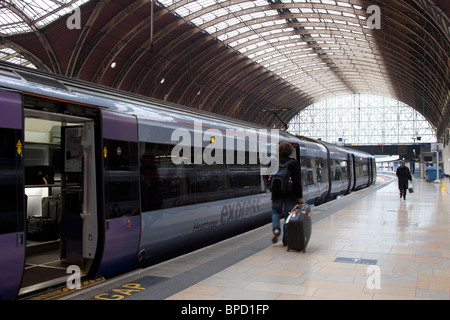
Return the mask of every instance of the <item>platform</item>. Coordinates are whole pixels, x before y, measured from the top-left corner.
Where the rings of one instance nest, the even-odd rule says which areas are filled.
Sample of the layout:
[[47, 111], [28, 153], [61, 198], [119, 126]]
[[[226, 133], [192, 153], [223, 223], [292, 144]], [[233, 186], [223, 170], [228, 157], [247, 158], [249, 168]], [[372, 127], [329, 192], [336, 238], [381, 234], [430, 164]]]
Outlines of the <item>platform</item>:
[[269, 300], [309, 299], [346, 300], [405, 300], [409, 299], [450, 300], [450, 190], [442, 190], [442, 184], [418, 179], [414, 181], [415, 192], [407, 195], [406, 200], [399, 198], [396, 176], [379, 177], [374, 187], [356, 192], [326, 204], [313, 208], [313, 232], [306, 252], [288, 252], [281, 242], [271, 244], [271, 226], [267, 225], [241, 235], [143, 270], [137, 270], [87, 289], [59, 298], [63, 300]]

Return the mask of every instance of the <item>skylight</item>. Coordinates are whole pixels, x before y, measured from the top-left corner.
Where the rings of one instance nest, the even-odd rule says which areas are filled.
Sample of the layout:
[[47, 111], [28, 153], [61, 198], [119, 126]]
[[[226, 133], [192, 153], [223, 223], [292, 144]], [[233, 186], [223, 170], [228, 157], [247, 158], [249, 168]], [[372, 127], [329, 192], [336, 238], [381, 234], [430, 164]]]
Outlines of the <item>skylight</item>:
[[[364, 8], [353, 4], [348, 0], [284, 0], [280, 1], [260, 0], [251, 1], [207, 0], [155, 0], [156, 4], [179, 16], [183, 19], [252, 60], [284, 80], [294, 85], [308, 81], [330, 77], [332, 81], [337, 77], [333, 73], [341, 71], [340, 78], [346, 77], [341, 72], [348, 72], [343, 67], [342, 60], [366, 60], [366, 57], [373, 58], [373, 46], [370, 42], [371, 33], [366, 25], [367, 15]], [[6, 37], [20, 33], [35, 32], [64, 15], [70, 14], [73, 10], [90, 0], [6, 0], [0, 2], [0, 36]], [[3, 45], [1, 53], [4, 60], [25, 64], [26, 58], [17, 53], [11, 53], [12, 48]], [[366, 77], [367, 69], [362, 68], [357, 70], [362, 78]], [[377, 73], [372, 67], [369, 72]]]
[[[90, 0], [5, 0], [0, 2], [0, 36], [4, 37], [33, 32], [37, 32], [42, 28], [53, 22], [62, 16], [69, 14], [76, 8]], [[32, 68], [37, 68], [25, 57], [6, 45], [0, 45], [0, 60]]]
[[56, 1], [52, 0], [6, 0], [0, 2], [0, 35], [5, 36], [22, 33], [31, 32], [35, 29], [41, 28], [53, 22], [62, 16], [71, 13], [75, 8], [80, 6], [90, 0], [60, 0]]
[[[331, 70], [326, 61], [334, 56], [337, 49], [343, 55], [351, 55], [353, 59], [358, 53], [353, 49], [342, 49], [343, 45], [351, 47], [354, 42], [359, 41], [358, 49], [363, 56], [370, 47], [367, 39], [371, 36], [366, 25], [366, 13], [363, 8], [345, 1], [319, 0], [282, 0], [276, 3], [268, 0], [246, 1], [218, 1], [160, 0], [158, 3], [227, 45], [250, 58], [287, 81], [292, 81], [288, 75], [293, 75], [286, 70], [297, 70], [297, 75], [302, 73], [305, 78], [310, 79], [312, 71], [323, 73], [328, 77]], [[335, 48], [329, 45], [346, 39], [350, 42]], [[313, 51], [306, 57], [304, 51]], [[304, 81], [297, 76], [295, 82]], [[315, 78], [323, 78], [318, 73]], [[320, 66], [314, 68], [309, 66]]]

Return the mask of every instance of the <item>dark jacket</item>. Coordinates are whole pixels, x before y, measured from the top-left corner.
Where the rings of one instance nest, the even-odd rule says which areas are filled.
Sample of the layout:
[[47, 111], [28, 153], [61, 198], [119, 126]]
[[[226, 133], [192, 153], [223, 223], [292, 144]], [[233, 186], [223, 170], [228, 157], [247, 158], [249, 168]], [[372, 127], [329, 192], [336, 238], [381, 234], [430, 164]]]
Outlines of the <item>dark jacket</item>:
[[[291, 161], [288, 166], [288, 168], [291, 174], [293, 183], [293, 190], [286, 195], [279, 195], [272, 193], [272, 200], [289, 198], [292, 199], [297, 199], [302, 198], [302, 188], [300, 178], [300, 167], [298, 161]], [[281, 156], [279, 159], [279, 164], [283, 164], [292, 159], [292, 158], [285, 157]]]
[[412, 181], [412, 177], [409, 168], [405, 166], [403, 167], [401, 166], [397, 168], [396, 173], [396, 174], [398, 178], [398, 187], [400, 190], [407, 189], [408, 189], [408, 180], [411, 181]]

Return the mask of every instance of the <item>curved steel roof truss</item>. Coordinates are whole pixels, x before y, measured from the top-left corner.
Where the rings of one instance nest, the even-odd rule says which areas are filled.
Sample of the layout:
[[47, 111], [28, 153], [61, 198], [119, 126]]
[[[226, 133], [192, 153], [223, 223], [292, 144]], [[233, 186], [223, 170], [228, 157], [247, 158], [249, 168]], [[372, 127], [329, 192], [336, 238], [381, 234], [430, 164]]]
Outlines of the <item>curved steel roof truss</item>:
[[[449, 8], [445, 1], [413, 0], [207, 0], [136, 0], [59, 0], [56, 8], [53, 1], [0, 0], [0, 29], [3, 47], [0, 56], [9, 57], [11, 48], [29, 59], [39, 68], [92, 82], [242, 119], [271, 127], [281, 128], [300, 111], [316, 101], [335, 95], [350, 93], [371, 93], [390, 97], [402, 101], [419, 111], [432, 125], [440, 138], [450, 124], [450, 63]], [[82, 26], [80, 30], [67, 30], [66, 20], [77, 5], [80, 9]], [[368, 9], [373, 4], [382, 11], [379, 17], [380, 29], [370, 29], [369, 23], [373, 17]]]

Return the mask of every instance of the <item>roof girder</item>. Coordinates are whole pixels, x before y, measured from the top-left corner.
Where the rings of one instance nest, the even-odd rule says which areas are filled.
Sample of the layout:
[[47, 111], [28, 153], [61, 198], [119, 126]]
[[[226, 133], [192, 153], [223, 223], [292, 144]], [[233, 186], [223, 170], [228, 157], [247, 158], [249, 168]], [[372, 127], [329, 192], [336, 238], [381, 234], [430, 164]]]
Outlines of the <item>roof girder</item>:
[[[179, 1], [165, 8], [155, 7], [153, 19], [156, 31], [153, 36], [154, 53], [150, 51], [150, 39], [142, 35], [150, 23], [150, 2], [146, 0], [133, 1], [119, 0], [105, 1], [93, 0], [80, 8], [87, 21], [74, 44], [67, 67], [60, 63], [60, 57], [50, 55], [58, 44], [52, 42], [51, 29], [65, 28], [64, 16], [48, 28], [40, 29], [36, 35], [45, 53], [29, 47], [15, 36], [7, 37], [6, 41], [35, 57], [45, 68], [94, 82], [226, 115], [234, 115], [263, 124], [279, 121], [270, 112], [262, 113], [261, 109], [274, 108], [288, 109], [278, 114], [287, 122], [297, 112], [318, 100], [334, 94], [350, 92], [372, 92], [395, 98], [413, 107], [425, 116], [440, 133], [449, 122], [449, 84], [450, 78], [449, 51], [449, 36], [433, 9], [421, 14], [425, 0], [340, 0], [341, 6], [316, 2], [228, 1], [216, 2], [181, 18], [174, 16], [171, 12], [185, 5], [194, 5], [192, 0]], [[365, 25], [368, 15], [366, 8], [374, 3], [382, 8], [382, 30], [370, 30]], [[204, 14], [217, 14], [216, 18], [196, 27], [190, 21], [194, 19], [200, 20]], [[252, 20], [246, 20], [247, 15], [264, 11], [268, 14]], [[242, 10], [232, 12], [227, 9], [245, 2]], [[120, 30], [121, 25], [130, 25], [131, 20], [134, 24], [125, 30]], [[207, 35], [202, 29], [219, 30]], [[117, 61], [117, 68], [113, 70], [110, 65]], [[257, 31], [259, 39], [250, 38]], [[100, 24], [104, 16], [111, 17]], [[299, 72], [291, 72], [291, 68], [297, 68]]]

